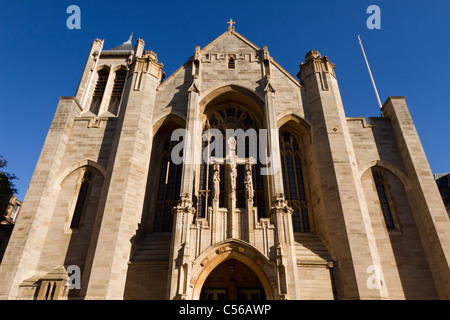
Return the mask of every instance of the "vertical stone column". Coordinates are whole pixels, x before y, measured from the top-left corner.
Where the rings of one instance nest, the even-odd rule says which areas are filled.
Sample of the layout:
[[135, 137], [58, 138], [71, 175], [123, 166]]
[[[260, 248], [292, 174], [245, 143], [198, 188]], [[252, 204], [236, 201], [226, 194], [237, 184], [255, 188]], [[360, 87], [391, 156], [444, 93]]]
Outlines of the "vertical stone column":
[[127, 271], [132, 241], [140, 222], [143, 208], [153, 138], [152, 125], [152, 119], [157, 87], [160, 83], [163, 74], [162, 69], [163, 65], [159, 63], [155, 53], [151, 51], [145, 51], [142, 57], [136, 57], [133, 66], [133, 77], [127, 81], [124, 96], [126, 108], [119, 119], [118, 132], [113, 143], [117, 145], [116, 156], [112, 166], [108, 168], [107, 173], [110, 177], [110, 182], [92, 267], [90, 279], [85, 299], [122, 299], [126, 282]]
[[390, 119], [406, 170], [412, 186], [412, 193], [407, 196], [413, 202], [411, 206], [413, 214], [422, 242], [436, 287], [440, 298], [445, 299], [450, 299], [450, 222], [424, 151], [409, 111], [404, 97], [389, 97], [382, 108], [382, 114]]
[[237, 183], [237, 164], [236, 145], [236, 141], [234, 137], [230, 137], [228, 140], [228, 146], [227, 163], [229, 167], [228, 183], [229, 187], [228, 194], [228, 235], [227, 233], [228, 238], [239, 239], [239, 231], [238, 218], [236, 210]]
[[181, 196], [180, 204], [173, 211], [173, 218], [172, 241], [168, 273], [168, 286], [167, 291], [168, 299], [185, 299], [186, 290], [188, 281], [188, 262], [190, 258], [189, 233], [189, 228], [192, 223], [196, 209], [193, 208], [194, 184], [196, 173], [196, 169], [201, 159], [201, 151], [202, 139], [201, 124], [199, 120], [199, 96], [201, 83], [200, 54], [200, 47], [196, 47], [193, 58], [191, 75], [192, 83], [188, 91], [187, 119], [186, 124], [187, 135], [185, 139], [182, 175], [180, 192]]
[[187, 119], [186, 124], [187, 136], [185, 140], [183, 165], [181, 187], [181, 193], [188, 195], [191, 202], [194, 191], [194, 182], [197, 165], [198, 165], [201, 158], [201, 151], [202, 139], [201, 124], [199, 120], [199, 98], [201, 82], [201, 75], [200, 66], [201, 62], [200, 55], [200, 48], [196, 47], [192, 64], [192, 71], [191, 75], [192, 83], [188, 91]]
[[19, 286], [22, 281], [34, 275], [37, 267], [55, 205], [58, 191], [58, 187], [55, 183], [57, 178], [75, 117], [80, 114], [81, 108], [74, 98], [61, 98], [49, 130], [25, 197], [21, 211], [10, 239], [0, 267], [0, 299], [13, 299], [17, 297]]
[[212, 214], [208, 216], [209, 221], [211, 228], [211, 244], [217, 243], [219, 239], [218, 236], [220, 233], [218, 227], [221, 223], [218, 223], [218, 213], [220, 193], [220, 167], [218, 164], [214, 164], [214, 170], [213, 189], [212, 210]]
[[271, 83], [271, 58], [266, 46], [263, 46], [262, 52], [263, 62], [263, 80], [265, 84], [264, 94], [265, 98], [265, 110], [264, 110], [267, 133], [267, 146], [270, 159], [270, 169], [267, 171], [268, 175], [269, 193], [271, 208], [270, 214], [272, 221], [276, 226], [277, 248], [277, 260], [279, 288], [279, 294], [282, 299], [298, 299], [299, 295], [298, 276], [292, 222], [292, 210], [285, 200], [281, 166], [281, 159], [279, 143], [279, 137], [276, 114], [276, 92]]
[[178, 206], [173, 209], [173, 220], [172, 243], [173, 243], [170, 255], [171, 259], [169, 262], [168, 285], [168, 299], [185, 300], [187, 296], [187, 288], [189, 279], [190, 263], [190, 229], [189, 227], [192, 223], [195, 214], [195, 210], [192, 205], [192, 202], [187, 194], [182, 194], [181, 199]]
[[251, 162], [245, 164], [245, 178], [244, 182], [245, 186], [245, 197], [246, 209], [247, 213], [246, 215], [247, 221], [246, 239], [243, 239], [247, 241], [252, 245], [254, 245], [254, 216], [253, 211], [254, 205], [253, 207], [254, 199], [254, 191], [252, 177], [252, 166]]
[[[75, 97], [79, 103], [82, 103], [85, 94], [88, 86], [88, 83], [91, 77], [92, 73], [94, 73], [97, 71], [94, 68], [96, 60], [100, 58], [98, 54], [101, 47], [101, 40], [95, 39], [92, 44], [85, 67], [82, 74], [76, 93]], [[91, 91], [93, 89], [94, 83], [91, 87]], [[86, 104], [86, 108], [88, 108], [88, 104]]]
[[268, 170], [268, 177], [270, 188], [269, 196], [272, 201], [282, 193], [284, 197], [284, 190], [282, 177], [281, 162], [278, 131], [276, 114], [275, 97], [276, 93], [274, 88], [271, 83], [271, 75], [270, 56], [266, 46], [263, 46], [263, 80], [265, 84], [264, 94], [265, 102], [265, 110], [264, 110], [267, 133], [267, 145], [268, 153], [267, 155], [270, 159], [270, 170]]
[[[334, 66], [327, 57], [323, 57], [316, 51], [311, 51], [306, 55], [305, 62], [301, 67], [299, 75], [301, 83], [305, 89], [311, 116], [313, 141], [319, 176], [322, 185], [323, 199], [325, 211], [324, 215], [330, 231], [330, 245], [336, 259], [339, 263], [338, 267], [341, 283], [340, 298], [349, 299], [380, 299], [387, 298], [387, 291], [384, 285], [377, 289], [372, 289], [367, 286], [368, 275], [367, 270], [371, 265], [381, 266], [377, 248], [374, 239], [372, 227], [362, 187], [356, 160], [334, 70]], [[381, 273], [381, 284], [385, 283]]]
[[300, 292], [294, 242], [293, 239], [292, 216], [293, 209], [288, 206], [283, 194], [280, 194], [275, 200], [271, 209], [271, 216], [272, 220], [276, 226], [277, 245], [276, 250], [276, 259], [278, 279], [278, 294], [281, 299], [285, 299], [296, 300], [300, 298], [299, 293]]

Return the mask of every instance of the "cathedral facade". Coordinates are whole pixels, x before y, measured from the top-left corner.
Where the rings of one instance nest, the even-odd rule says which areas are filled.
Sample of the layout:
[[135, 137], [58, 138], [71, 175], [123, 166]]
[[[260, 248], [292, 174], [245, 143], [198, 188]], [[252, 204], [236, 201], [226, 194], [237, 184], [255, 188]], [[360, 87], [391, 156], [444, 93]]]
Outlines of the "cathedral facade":
[[93, 41], [75, 97], [61, 97], [0, 268], [0, 299], [171, 299], [239, 300], [360, 299], [450, 299], [450, 223], [404, 97], [390, 97], [383, 106], [381, 118], [346, 118], [340, 95], [334, 63], [316, 51], [307, 52], [296, 79], [272, 58], [266, 46], [259, 48], [237, 32], [230, 20], [228, 30], [204, 48], [196, 47], [188, 61], [166, 79], [156, 52], [144, 49], [144, 40], [138, 39], [133, 47], [131, 40], [110, 50], [104, 50], [102, 40]]

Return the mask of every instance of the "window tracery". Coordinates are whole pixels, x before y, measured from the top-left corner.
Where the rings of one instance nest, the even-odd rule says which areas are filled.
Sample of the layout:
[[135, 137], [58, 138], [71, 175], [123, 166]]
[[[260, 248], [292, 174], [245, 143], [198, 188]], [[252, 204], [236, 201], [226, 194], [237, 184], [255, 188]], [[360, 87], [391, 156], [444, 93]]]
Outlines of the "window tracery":
[[308, 210], [308, 205], [305, 188], [304, 179], [300, 149], [300, 145], [296, 136], [295, 136], [288, 130], [282, 130], [280, 133], [280, 148], [282, 171], [283, 181], [286, 200], [293, 210], [292, 219], [294, 232], [301, 232], [305, 233], [310, 232], [310, 224]]
[[160, 174], [158, 182], [158, 188], [155, 206], [155, 213], [153, 227], [153, 232], [170, 232], [172, 227], [172, 210], [177, 204], [180, 197], [180, 193], [182, 170], [182, 165], [176, 165], [171, 159], [171, 150], [178, 142], [170, 140], [170, 135], [168, 135], [165, 140], [162, 150], [161, 159]]
[[376, 189], [378, 196], [379, 201], [383, 215], [385, 223], [387, 229], [390, 230], [396, 229], [395, 221], [393, 212], [394, 212], [393, 208], [393, 204], [390, 195], [388, 186], [386, 184], [385, 178], [383, 172], [379, 169], [373, 167], [372, 172]]
[[[205, 217], [207, 211], [207, 207], [212, 205], [213, 174], [214, 170], [213, 165], [214, 161], [218, 162], [218, 167], [220, 182], [219, 207], [227, 207], [228, 203], [227, 190], [231, 189], [227, 178], [230, 174], [230, 168], [226, 165], [227, 147], [226, 134], [229, 129], [236, 130], [241, 129], [245, 132], [250, 129], [255, 130], [256, 138], [258, 134], [259, 125], [256, 120], [249, 112], [234, 105], [228, 105], [216, 109], [208, 115], [203, 128], [203, 137], [202, 150], [213, 158], [207, 163], [202, 159], [199, 176], [199, 188], [197, 204], [197, 211], [198, 217]], [[245, 208], [246, 197], [245, 176], [245, 163], [248, 163], [250, 157], [257, 161], [257, 143], [251, 143], [250, 137], [245, 136], [245, 149], [243, 152], [237, 151], [238, 161], [236, 167], [237, 173], [236, 190], [237, 208]], [[251, 173], [254, 191], [253, 205], [257, 207], [258, 217], [265, 217], [264, 179], [261, 173], [261, 163], [258, 161], [252, 165]], [[221, 141], [216, 141], [217, 137], [209, 133], [208, 129], [216, 129], [220, 131], [221, 135]]]

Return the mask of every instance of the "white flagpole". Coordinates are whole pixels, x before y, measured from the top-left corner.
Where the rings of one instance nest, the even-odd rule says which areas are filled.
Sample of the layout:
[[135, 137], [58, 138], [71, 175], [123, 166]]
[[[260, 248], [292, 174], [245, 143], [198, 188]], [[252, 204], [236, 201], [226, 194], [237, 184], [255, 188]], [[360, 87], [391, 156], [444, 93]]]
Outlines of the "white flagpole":
[[85, 92], [83, 100], [81, 106], [83, 111], [84, 111], [87, 98], [88, 97], [92, 81], [95, 74], [95, 72], [97, 68], [98, 62], [100, 59], [100, 55], [103, 47], [104, 41], [103, 39], [101, 42], [101, 44], [93, 70], [88, 83], [88, 86]]
[[359, 43], [361, 47], [366, 63], [369, 73], [373, 86], [375, 92], [379, 105], [380, 109], [382, 108], [382, 104], [377, 90], [373, 76], [367, 59], [362, 43], [362, 42], [359, 35], [358, 34]]

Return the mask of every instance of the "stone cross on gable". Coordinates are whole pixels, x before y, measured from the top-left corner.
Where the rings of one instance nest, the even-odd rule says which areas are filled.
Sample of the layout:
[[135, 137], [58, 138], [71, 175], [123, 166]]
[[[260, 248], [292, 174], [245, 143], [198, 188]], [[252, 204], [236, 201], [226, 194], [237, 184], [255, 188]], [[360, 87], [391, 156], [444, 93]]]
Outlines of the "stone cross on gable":
[[229, 19], [231, 20], [226, 23], [230, 26], [228, 26], [228, 31], [234, 31], [234, 26], [235, 22], [231, 19]]

